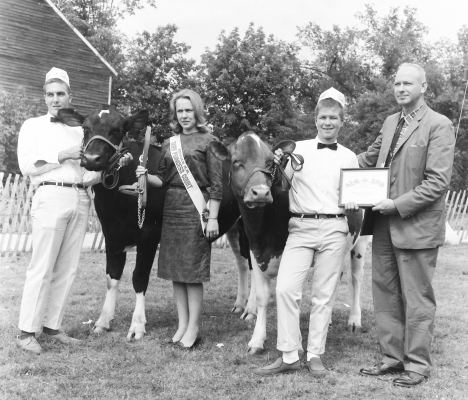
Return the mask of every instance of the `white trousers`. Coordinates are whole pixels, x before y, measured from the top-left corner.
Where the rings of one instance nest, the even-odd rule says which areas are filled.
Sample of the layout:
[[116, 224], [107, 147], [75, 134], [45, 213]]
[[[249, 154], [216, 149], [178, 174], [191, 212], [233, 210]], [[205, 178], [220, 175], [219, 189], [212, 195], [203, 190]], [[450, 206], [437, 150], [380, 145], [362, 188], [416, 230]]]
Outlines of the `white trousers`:
[[289, 235], [279, 269], [276, 291], [278, 323], [278, 332], [277, 347], [279, 351], [288, 352], [302, 349], [302, 340], [299, 323], [303, 284], [309, 269], [314, 261], [312, 285], [312, 306], [310, 316], [307, 352], [318, 355], [325, 353], [325, 345], [330, 319], [336, 296], [336, 289], [339, 282], [344, 258], [347, 250], [347, 235], [349, 230], [346, 218], [332, 219], [303, 219], [292, 217], [289, 222]]
[[19, 324], [19, 329], [28, 332], [39, 332], [43, 326], [53, 329], [60, 329], [69, 293], [76, 275], [82, 245], [87, 227], [90, 204], [90, 200], [86, 190], [53, 186], [40, 186], [37, 190], [32, 202], [31, 214], [33, 221], [33, 250], [31, 260], [27, 270], [21, 305]]

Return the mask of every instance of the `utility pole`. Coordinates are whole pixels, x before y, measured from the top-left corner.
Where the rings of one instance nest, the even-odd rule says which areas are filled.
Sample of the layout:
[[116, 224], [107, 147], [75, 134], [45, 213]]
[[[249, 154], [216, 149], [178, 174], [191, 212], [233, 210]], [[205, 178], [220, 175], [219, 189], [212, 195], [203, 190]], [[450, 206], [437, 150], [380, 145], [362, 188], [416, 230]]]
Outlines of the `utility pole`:
[[464, 91], [463, 98], [461, 105], [460, 114], [458, 121], [458, 124], [455, 133], [455, 138], [457, 139], [462, 118], [468, 87], [468, 45], [464, 47], [463, 58], [463, 75], [462, 82], [465, 83], [465, 87]]
[[463, 57], [463, 65], [464, 71], [463, 78], [463, 82], [468, 82], [468, 45], [466, 46], [465, 47]]

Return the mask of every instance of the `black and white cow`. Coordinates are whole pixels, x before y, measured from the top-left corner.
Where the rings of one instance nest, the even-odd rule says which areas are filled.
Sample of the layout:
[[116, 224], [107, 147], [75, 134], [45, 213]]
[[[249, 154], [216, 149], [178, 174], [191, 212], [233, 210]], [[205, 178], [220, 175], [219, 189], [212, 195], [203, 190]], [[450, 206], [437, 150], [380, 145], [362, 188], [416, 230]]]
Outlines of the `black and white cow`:
[[[107, 288], [106, 298], [100, 315], [95, 325], [94, 332], [101, 333], [110, 329], [111, 322], [114, 317], [119, 284], [126, 261], [126, 249], [136, 245], [137, 255], [132, 280], [136, 296], [136, 303], [127, 339], [141, 339], [146, 332], [145, 296], [154, 259], [160, 239], [165, 190], [147, 186], [147, 203], [144, 222], [140, 230], [138, 223], [138, 201], [137, 197], [121, 193], [118, 188], [123, 185], [133, 185], [136, 181], [135, 171], [142, 153], [142, 144], [128, 139], [126, 133], [132, 129], [141, 129], [147, 126], [148, 114], [146, 110], [137, 111], [128, 118], [122, 117], [113, 106], [102, 105], [85, 117], [71, 109], [60, 110], [58, 117], [64, 123], [71, 126], [82, 126], [84, 131], [84, 142], [87, 146], [83, 156], [82, 165], [90, 170], [100, 171], [106, 168], [117, 147], [121, 144], [130, 149], [133, 157], [132, 163], [118, 171], [118, 181], [114, 188], [109, 189], [100, 184], [94, 186], [95, 200], [95, 208], [100, 221], [105, 239]], [[234, 225], [240, 214], [237, 203], [228, 184], [229, 162], [225, 162], [223, 168], [223, 199], [220, 206], [219, 219], [220, 235], [224, 234]], [[248, 274], [248, 264], [245, 258], [240, 256], [239, 235], [244, 231], [233, 228], [227, 235], [240, 272], [240, 284], [234, 310], [241, 304], [245, 304], [247, 293], [245, 278]], [[150, 174], [155, 174], [160, 158], [160, 147], [150, 146], [147, 167]], [[96, 139], [96, 135], [104, 139]]]
[[[291, 141], [281, 142], [271, 150], [257, 135], [247, 131], [228, 147], [218, 142], [211, 142], [210, 149], [219, 159], [230, 161], [230, 185], [239, 205], [246, 234], [248, 238], [253, 269], [252, 274], [252, 288], [243, 317], [249, 318], [257, 313], [257, 319], [253, 335], [248, 345], [250, 354], [261, 354], [264, 350], [264, 343], [266, 339], [266, 321], [267, 307], [270, 296], [270, 280], [277, 276], [279, 265], [288, 235], [289, 207], [288, 193], [270, 181], [273, 164], [273, 152], [280, 146], [285, 153], [294, 151], [295, 144]], [[349, 280], [351, 296], [351, 312], [347, 328], [353, 331], [361, 329], [360, 291], [363, 273], [363, 262], [368, 240], [359, 238], [362, 215], [357, 214], [348, 219], [353, 249], [351, 253], [351, 276]]]

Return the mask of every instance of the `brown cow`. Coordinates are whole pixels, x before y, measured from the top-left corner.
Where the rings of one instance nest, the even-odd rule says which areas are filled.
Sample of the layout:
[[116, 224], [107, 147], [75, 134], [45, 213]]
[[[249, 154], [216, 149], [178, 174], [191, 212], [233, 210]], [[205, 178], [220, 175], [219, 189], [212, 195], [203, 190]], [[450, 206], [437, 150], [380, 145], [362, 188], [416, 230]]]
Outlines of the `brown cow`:
[[[213, 142], [209, 145], [211, 150], [219, 159], [231, 161], [230, 184], [239, 204], [245, 231], [248, 238], [253, 268], [252, 279], [252, 289], [248, 304], [243, 317], [250, 318], [257, 313], [257, 319], [253, 335], [248, 345], [250, 354], [261, 354], [264, 350], [264, 342], [266, 338], [266, 321], [267, 307], [270, 296], [270, 280], [276, 277], [288, 235], [288, 222], [290, 217], [288, 193], [277, 185], [272, 184], [273, 152], [278, 148], [291, 154], [296, 144], [291, 141], [281, 142], [271, 150], [254, 132], [246, 132], [228, 147], [218, 142]], [[351, 296], [351, 312], [347, 328], [353, 331], [361, 329], [361, 312], [359, 302], [364, 256], [368, 241], [364, 239], [358, 240], [362, 219], [362, 213], [357, 213], [348, 219], [351, 246], [351, 278], [349, 279]]]

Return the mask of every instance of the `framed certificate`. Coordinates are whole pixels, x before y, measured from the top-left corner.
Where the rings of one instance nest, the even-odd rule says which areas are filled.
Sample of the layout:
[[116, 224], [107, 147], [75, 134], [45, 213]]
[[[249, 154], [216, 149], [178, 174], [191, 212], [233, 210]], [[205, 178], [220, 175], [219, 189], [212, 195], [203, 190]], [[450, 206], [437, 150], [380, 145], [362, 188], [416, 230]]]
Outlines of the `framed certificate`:
[[343, 168], [340, 175], [339, 198], [339, 206], [343, 206], [347, 203], [352, 201], [361, 207], [372, 207], [377, 201], [389, 198], [389, 168]]

